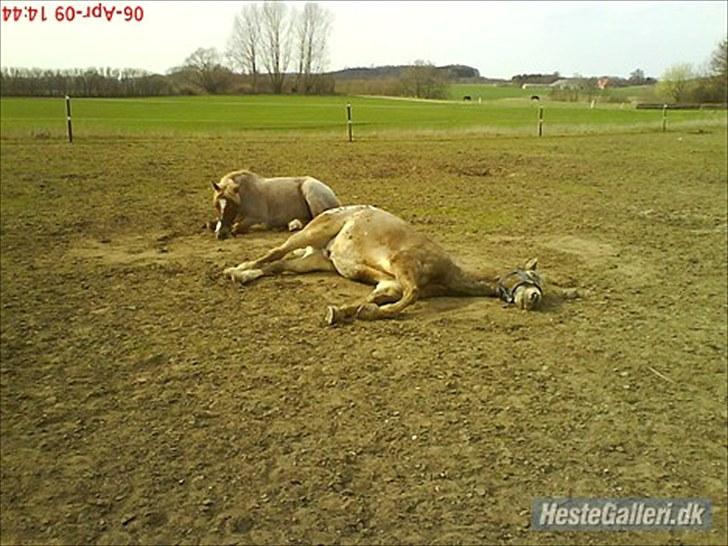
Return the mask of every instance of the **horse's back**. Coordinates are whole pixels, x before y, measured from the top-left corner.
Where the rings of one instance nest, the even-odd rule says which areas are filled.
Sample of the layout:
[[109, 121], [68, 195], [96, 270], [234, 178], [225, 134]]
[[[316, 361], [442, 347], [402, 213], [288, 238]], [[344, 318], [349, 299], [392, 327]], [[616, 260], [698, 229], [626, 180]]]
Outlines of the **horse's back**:
[[312, 177], [306, 177], [301, 184], [301, 193], [306, 201], [312, 217], [314, 217], [327, 210], [341, 206], [341, 204], [334, 192], [329, 186], [319, 180]]

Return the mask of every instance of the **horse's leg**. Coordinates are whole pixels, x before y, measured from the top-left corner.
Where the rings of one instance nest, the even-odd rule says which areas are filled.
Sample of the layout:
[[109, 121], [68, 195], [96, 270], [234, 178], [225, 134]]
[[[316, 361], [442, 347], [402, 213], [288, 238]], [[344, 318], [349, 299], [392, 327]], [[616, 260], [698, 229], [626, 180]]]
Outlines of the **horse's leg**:
[[367, 304], [373, 304], [377, 305], [398, 301], [402, 296], [402, 289], [398, 282], [394, 280], [381, 280], [368, 296], [363, 300], [352, 304], [335, 307], [336, 306], [328, 306], [326, 317], [326, 322], [331, 325], [345, 320], [355, 318], [357, 313], [361, 307]]
[[318, 271], [334, 271], [333, 265], [324, 251], [320, 249], [315, 249], [309, 246], [305, 249], [299, 249], [293, 252], [293, 257], [279, 260], [264, 265], [257, 269], [235, 270], [230, 274], [233, 279], [243, 283], [247, 283], [264, 276], [270, 276], [286, 272], [299, 274]]
[[395, 302], [386, 304], [380, 307], [374, 303], [367, 303], [363, 305], [357, 310], [356, 318], [364, 320], [376, 320], [394, 317], [400, 313], [407, 307], [417, 301], [420, 294], [420, 289], [416, 281], [418, 260], [406, 254], [400, 254], [392, 259], [391, 263], [393, 272], [396, 280], [401, 288], [401, 297]]
[[233, 224], [231, 231], [232, 235], [246, 234], [250, 229], [250, 228], [260, 222], [257, 220], [249, 218], [245, 218]]
[[270, 250], [261, 257], [250, 262], [244, 262], [235, 267], [225, 269], [224, 274], [234, 279], [234, 272], [243, 270], [260, 269], [262, 265], [282, 259], [290, 252], [311, 246], [315, 249], [324, 249], [329, 242], [337, 235], [343, 225], [350, 215], [341, 213], [339, 214], [327, 214], [318, 216], [315, 220], [308, 224], [303, 230], [292, 235], [282, 244]]

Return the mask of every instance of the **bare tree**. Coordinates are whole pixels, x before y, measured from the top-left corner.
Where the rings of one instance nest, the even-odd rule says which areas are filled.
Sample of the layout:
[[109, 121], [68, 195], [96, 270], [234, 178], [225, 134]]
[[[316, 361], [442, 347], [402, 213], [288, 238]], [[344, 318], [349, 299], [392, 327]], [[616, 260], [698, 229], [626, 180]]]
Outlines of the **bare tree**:
[[229, 40], [226, 55], [233, 68], [251, 76], [253, 92], [258, 92], [258, 75], [260, 67], [261, 11], [257, 4], [249, 4], [244, 6], [235, 18], [232, 33]]
[[643, 70], [638, 68], [630, 73], [628, 81], [631, 85], [644, 85], [645, 81], [645, 74]]
[[710, 62], [710, 68], [713, 75], [724, 78], [728, 78], [728, 38], [724, 38], [713, 53]]
[[289, 34], [290, 26], [287, 6], [281, 2], [275, 1], [267, 1], [262, 4], [261, 13], [261, 58], [270, 78], [272, 89], [274, 93], [278, 94], [282, 93], [285, 79], [285, 73], [288, 67], [290, 59], [290, 43]]
[[215, 48], [197, 48], [185, 61], [181, 69], [174, 69], [183, 71], [186, 80], [207, 92], [213, 94], [221, 93], [225, 88], [229, 81], [230, 72], [221, 65], [221, 56]]
[[321, 8], [317, 3], [306, 3], [302, 11], [296, 17], [295, 31], [297, 68], [297, 90], [302, 93], [311, 93], [313, 85], [313, 74], [323, 71], [327, 58], [327, 43], [331, 28], [331, 14], [327, 9]]

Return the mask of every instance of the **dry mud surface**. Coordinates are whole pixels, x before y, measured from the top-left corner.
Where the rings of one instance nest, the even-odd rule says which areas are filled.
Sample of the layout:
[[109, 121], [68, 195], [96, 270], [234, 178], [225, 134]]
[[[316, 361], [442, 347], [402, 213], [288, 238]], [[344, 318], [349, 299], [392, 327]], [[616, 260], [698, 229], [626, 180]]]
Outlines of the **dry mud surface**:
[[[726, 543], [726, 134], [623, 135], [534, 140], [523, 139], [363, 142], [209, 139], [103, 139], [74, 143], [2, 140], [2, 308], [0, 541], [4, 544], [460, 544], [641, 544]], [[525, 314], [491, 299], [449, 298], [420, 301], [396, 320], [324, 327], [324, 308], [364, 296], [369, 288], [328, 274], [266, 278], [240, 289], [222, 278], [221, 269], [257, 255], [286, 237], [285, 232], [254, 233], [220, 243], [199, 227], [211, 216], [209, 182], [240, 166], [269, 175], [310, 174], [329, 182], [345, 203], [369, 202], [408, 219], [472, 268], [484, 264], [507, 269], [536, 255], [548, 279], [588, 294], [570, 302], [547, 296], [544, 310]], [[529, 527], [532, 498], [550, 496], [709, 497], [715, 505], [711, 532], [539, 533]]]

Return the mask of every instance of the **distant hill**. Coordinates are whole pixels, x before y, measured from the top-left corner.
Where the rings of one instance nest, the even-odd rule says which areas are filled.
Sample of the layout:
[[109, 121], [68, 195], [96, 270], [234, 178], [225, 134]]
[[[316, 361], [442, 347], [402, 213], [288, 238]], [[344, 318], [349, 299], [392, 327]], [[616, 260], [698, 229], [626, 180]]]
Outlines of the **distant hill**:
[[[388, 79], [399, 79], [402, 75], [411, 65], [389, 65], [385, 66], [348, 68], [341, 70], [326, 73], [327, 76], [331, 76], [338, 80], [365, 80]], [[466, 79], [480, 79], [479, 71], [475, 68], [464, 65], [448, 65], [437, 67], [437, 70], [445, 72], [448, 79], [453, 79], [457, 80]]]

